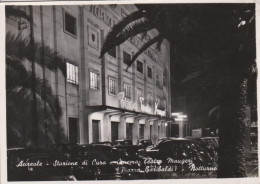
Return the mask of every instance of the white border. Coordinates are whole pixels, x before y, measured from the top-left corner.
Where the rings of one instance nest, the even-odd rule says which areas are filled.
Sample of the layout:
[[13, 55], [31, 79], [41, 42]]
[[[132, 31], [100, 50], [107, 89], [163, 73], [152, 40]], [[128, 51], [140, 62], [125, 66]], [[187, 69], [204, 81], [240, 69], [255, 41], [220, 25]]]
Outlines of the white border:
[[71, 0], [65, 1], [29, 1], [31, 0], [25, 1], [19, 0], [16, 2], [15, 2], [12, 0], [8, 0], [6, 1], [2, 1], [3, 4], [10, 5], [29, 5], [27, 4], [34, 5], [78, 5], [97, 4], [145, 4], [162, 4], [171, 3], [178, 4], [198, 3], [258, 3], [256, 2], [260, 0], [219, 0], [215, 1], [209, 0], [141, 0], [126, 0], [118, 1], [120, 0], [110, 1], [90, 1], [92, 0], [86, 1], [81, 0], [77, 1], [69, 1]]
[[[161, 1], [157, 0], [135, 1], [94, 1], [56, 1], [34, 2], [28, 1], [24, 2], [20, 2], [20, 0], [16, 2], [11, 2], [11, 0], [3, 1], [0, 0], [0, 24], [1, 22], [0, 31], [0, 71], [0, 124], [0, 130], [1, 134], [0, 143], [0, 157], [1, 155], [0, 164], [1, 164], [0, 169], [0, 183], [31, 183], [29, 182], [7, 182], [7, 173], [6, 136], [6, 102], [5, 75], [5, 10], [4, 5], [65, 5], [76, 5], [99, 4], [137, 4], [146, 3], [153, 4], [158, 3], [256, 3], [256, 43], [257, 47], [256, 54], [257, 65], [259, 69], [260, 63], [259, 59], [260, 49], [259, 47], [260, 43], [260, 19], [260, 0], [220, 0], [216, 1], [206, 0], [187, 0], [183, 2], [183, 0], [165, 0]], [[257, 178], [245, 178], [223, 179], [174, 179], [152, 180], [140, 180], [118, 181], [114, 180], [110, 181], [77, 181], [71, 183], [94, 183], [96, 184], [101, 182], [104, 183], [131, 183], [140, 184], [147, 183], [152, 184], [160, 182], [160, 184], [177, 183], [189, 183], [196, 184], [205, 183], [220, 184], [218, 183], [229, 184], [234, 182], [237, 184], [247, 183], [250, 184], [260, 184], [260, 177]], [[62, 181], [51, 181], [47, 182], [32, 182], [35, 183], [43, 183], [41, 184], [50, 183], [65, 183]], [[259, 91], [260, 82], [257, 79], [257, 90]], [[258, 102], [260, 98], [260, 92], [257, 98]], [[258, 109], [258, 117], [260, 119], [260, 114]], [[258, 150], [258, 159], [260, 155]], [[257, 108], [260, 109], [259, 103]], [[258, 127], [258, 133], [259, 131], [259, 125]]]

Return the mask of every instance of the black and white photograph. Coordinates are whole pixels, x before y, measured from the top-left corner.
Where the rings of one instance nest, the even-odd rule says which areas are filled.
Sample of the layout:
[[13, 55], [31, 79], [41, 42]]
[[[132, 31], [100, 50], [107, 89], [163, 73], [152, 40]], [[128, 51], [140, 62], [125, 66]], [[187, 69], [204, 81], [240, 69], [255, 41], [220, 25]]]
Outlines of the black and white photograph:
[[4, 37], [5, 59], [0, 66], [5, 66], [5, 113], [5, 146], [1, 151], [5, 151], [6, 177], [6, 182], [51, 181], [136, 180], [148, 183], [155, 180], [172, 182], [177, 179], [188, 179], [192, 184], [194, 179], [253, 178], [259, 178], [258, 157], [257, 55], [256, 2], [225, 3], [197, 3], [129, 2], [125, 3], [114, 1], [104, 3], [96, 2], [82, 2], [74, 3], [62, 2], [49, 4], [45, 2], [4, 3], [5, 17]]

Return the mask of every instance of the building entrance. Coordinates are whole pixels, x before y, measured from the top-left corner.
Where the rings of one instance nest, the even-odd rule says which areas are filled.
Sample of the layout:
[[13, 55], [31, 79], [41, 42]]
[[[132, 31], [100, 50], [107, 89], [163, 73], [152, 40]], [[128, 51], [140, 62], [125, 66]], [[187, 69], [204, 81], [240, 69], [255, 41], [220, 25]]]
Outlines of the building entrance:
[[69, 142], [72, 143], [77, 143], [78, 131], [78, 118], [69, 118]]
[[114, 145], [115, 140], [118, 140], [118, 130], [119, 122], [111, 122], [111, 141]]
[[99, 120], [93, 120], [92, 123], [92, 134], [93, 142], [99, 142]]

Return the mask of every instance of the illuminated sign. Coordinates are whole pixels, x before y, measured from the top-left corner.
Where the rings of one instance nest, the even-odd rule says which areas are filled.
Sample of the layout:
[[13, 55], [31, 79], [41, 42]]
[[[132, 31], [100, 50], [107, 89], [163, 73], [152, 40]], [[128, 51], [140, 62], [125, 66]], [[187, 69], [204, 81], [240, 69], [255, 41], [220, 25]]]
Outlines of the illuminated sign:
[[[144, 105], [144, 98], [142, 97], [140, 97], [139, 100], [141, 104], [140, 108], [142, 113], [143, 112], [149, 114], [159, 115], [163, 117], [164, 116], [166, 116], [166, 109], [164, 110], [159, 110], [158, 107], [159, 102], [157, 98], [157, 102], [155, 102], [155, 108], [154, 113], [149, 105]], [[120, 92], [119, 91], [118, 96], [120, 103], [121, 108], [133, 111], [138, 111], [138, 107], [137, 103], [132, 102], [127, 100], [124, 92]]]
[[152, 114], [152, 110], [150, 106], [146, 105], [146, 106], [143, 104], [144, 98], [142, 97], [139, 98], [141, 105], [141, 111], [149, 114]]
[[166, 116], [166, 109], [164, 110], [159, 110], [158, 107], [159, 102], [157, 102], [159, 101], [155, 102], [155, 109], [154, 114], [162, 116]]
[[124, 92], [120, 92], [119, 94], [118, 92], [118, 97], [120, 101], [121, 108], [122, 108], [133, 111], [137, 111], [137, 103], [133, 103], [133, 102], [127, 100], [125, 96], [125, 93]]

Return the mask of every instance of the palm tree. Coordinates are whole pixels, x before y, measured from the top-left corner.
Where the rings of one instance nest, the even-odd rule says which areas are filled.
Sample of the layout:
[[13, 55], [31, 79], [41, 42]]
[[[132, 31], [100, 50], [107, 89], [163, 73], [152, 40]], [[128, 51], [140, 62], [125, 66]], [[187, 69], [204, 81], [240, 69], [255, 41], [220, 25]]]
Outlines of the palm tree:
[[[21, 35], [15, 36], [8, 32], [6, 36], [6, 55], [8, 56], [7, 63], [7, 67], [10, 62], [10, 58], [15, 58], [15, 60], [24, 63], [24, 61], [31, 63], [31, 68], [27, 76], [23, 75], [20, 77], [27, 77], [27, 80], [31, 80], [30, 86], [32, 97], [26, 100], [31, 100], [31, 103], [21, 105], [30, 105], [31, 115], [32, 120], [30, 126], [32, 127], [30, 132], [32, 133], [32, 137], [36, 147], [38, 142], [38, 136], [37, 132], [38, 126], [43, 126], [38, 124], [38, 119], [43, 119], [45, 126], [41, 130], [45, 129], [45, 133], [46, 139], [48, 139], [47, 126], [47, 122], [51, 123], [53, 120], [52, 116], [56, 117], [56, 122], [58, 126], [58, 124], [60, 113], [59, 111], [60, 107], [58, 101], [58, 97], [54, 98], [52, 102], [55, 106], [56, 110], [52, 107], [50, 111], [49, 107], [51, 102], [49, 97], [53, 95], [50, 87], [48, 83], [45, 79], [45, 67], [52, 71], [61, 70], [64, 76], [66, 76], [66, 65], [58, 54], [54, 52], [48, 47], [34, 41], [34, 37], [33, 12], [32, 6], [29, 6], [29, 15], [18, 6], [6, 6], [6, 17], [17, 18], [24, 19], [23, 23], [27, 21], [30, 25], [30, 35], [28, 35], [28, 38], [22, 38]], [[43, 80], [36, 76], [35, 70], [35, 63], [39, 64], [43, 69]], [[42, 54], [43, 59], [38, 60], [34, 57], [37, 52]], [[57, 126], [56, 136], [57, 142], [59, 139], [59, 127]], [[41, 100], [43, 104], [39, 106]], [[51, 111], [54, 115], [50, 116]], [[43, 113], [43, 117], [37, 117], [42, 115]], [[10, 83], [9, 79], [7, 83]], [[14, 68], [19, 70], [17, 67]], [[40, 93], [40, 89], [41, 91], [41, 96]]]
[[[20, 36], [14, 36], [9, 31], [6, 35], [6, 95], [7, 103], [7, 123], [8, 147], [13, 146], [28, 146], [33, 143], [32, 137], [31, 136], [33, 131], [36, 131], [40, 135], [46, 137], [47, 144], [54, 143], [56, 142], [56, 133], [53, 129], [46, 133], [46, 128], [44, 123], [39, 124], [36, 130], [33, 130], [32, 125], [34, 121], [31, 114], [33, 106], [34, 100], [32, 96], [32, 71], [26, 67], [26, 63], [31, 63], [30, 43], [28, 39]], [[61, 109], [58, 98], [53, 93], [48, 81], [37, 76], [35, 78], [35, 84], [36, 102], [38, 118], [48, 122], [51, 126], [57, 124], [57, 120], [61, 115]], [[57, 59], [58, 67], [66, 76], [65, 64], [61, 60], [59, 55], [46, 46], [42, 48], [39, 43], [35, 43], [35, 51], [37, 52], [44, 48], [45, 50], [46, 57], [44, 65], [52, 71], [58, 69], [53, 63], [54, 58]], [[44, 64], [38, 60], [34, 60], [41, 66]], [[45, 93], [41, 93], [44, 85]]]
[[[32, 75], [30, 71], [27, 71], [22, 62], [23, 61], [13, 57], [7, 56], [6, 61], [6, 77], [7, 83], [6, 87], [7, 97], [6, 95], [7, 103], [7, 114], [8, 140], [8, 146], [20, 146], [24, 145], [29, 142], [33, 142], [30, 136], [31, 132], [29, 127], [33, 121], [31, 117], [31, 111], [33, 99], [32, 100], [31, 83], [31, 79]], [[46, 81], [42, 79], [37, 77], [36, 80], [36, 86], [37, 108], [37, 114], [43, 114], [44, 108], [44, 103], [42, 96], [42, 91], [41, 89], [44, 82], [46, 86], [46, 106], [47, 116], [44, 118], [51, 124], [55, 124], [57, 117], [61, 115], [61, 110], [58, 99], [53, 95], [51, 88]], [[45, 135], [44, 128], [44, 124], [39, 124], [40, 128], [36, 130], [39, 134]], [[48, 139], [49, 143], [54, 143], [55, 139], [54, 135], [48, 134]], [[17, 134], [14, 138], [13, 133]], [[41, 130], [39, 133], [37, 130]]]
[[[219, 125], [220, 129], [219, 134], [220, 140], [220, 145], [218, 167], [218, 177], [245, 177], [245, 124], [244, 120], [246, 115], [245, 111], [247, 95], [247, 79], [251, 70], [255, 64], [255, 38], [254, 9], [254, 5], [229, 5], [221, 4], [215, 9], [216, 5], [154, 5], [138, 5], [139, 11], [133, 13], [122, 19], [118, 24], [113, 27], [111, 31], [107, 36], [100, 55], [101, 57], [108, 51], [115, 46], [138, 34], [145, 34], [150, 30], [156, 28], [159, 34], [147, 42], [136, 52], [131, 61], [130, 65], [134, 62], [138, 55], [156, 42], [160, 44], [164, 38], [168, 39], [176, 49], [181, 46], [187, 51], [182, 55], [189, 54], [190, 51], [195, 53], [201, 51], [209, 53], [214, 57], [214, 73], [208, 76], [217, 81], [222, 80], [221, 87], [222, 98], [221, 103], [221, 120]], [[183, 45], [193, 45], [192, 50], [188, 50], [190, 47], [185, 48]], [[200, 75], [200, 72], [190, 77], [193, 78]], [[185, 9], [185, 15], [182, 13]]]

